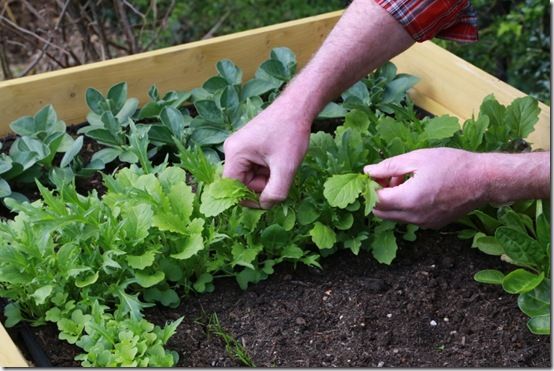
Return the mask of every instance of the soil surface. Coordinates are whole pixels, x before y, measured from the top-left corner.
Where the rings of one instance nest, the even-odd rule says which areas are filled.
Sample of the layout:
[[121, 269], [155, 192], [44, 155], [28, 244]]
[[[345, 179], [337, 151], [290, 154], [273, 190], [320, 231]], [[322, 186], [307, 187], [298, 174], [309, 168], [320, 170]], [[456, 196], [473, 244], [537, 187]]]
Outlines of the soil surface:
[[[243, 292], [231, 278], [217, 281], [214, 293], [190, 297], [177, 309], [153, 309], [147, 313], [148, 318], [158, 324], [185, 315], [185, 319], [169, 343], [169, 348], [177, 351], [181, 357], [178, 366], [208, 367], [219, 366], [235, 367], [243, 364], [225, 351], [225, 343], [215, 335], [206, 333], [207, 317], [215, 313], [225, 331], [242, 343], [253, 363], [259, 367], [348, 367], [551, 367], [550, 337], [532, 335], [526, 328], [526, 316], [518, 310], [516, 296], [504, 293], [500, 287], [479, 284], [471, 278], [480, 269], [497, 268], [506, 271], [512, 268], [495, 257], [485, 255], [470, 247], [469, 241], [461, 241], [451, 232], [422, 231], [415, 243], [401, 242], [397, 259], [389, 266], [380, 264], [363, 252], [357, 257], [345, 251], [322, 260], [323, 271], [300, 266], [295, 269], [290, 265], [278, 266], [274, 275]], [[31, 329], [44, 347], [53, 366], [78, 366], [73, 359], [79, 349], [57, 339], [57, 332], [54, 326]]]

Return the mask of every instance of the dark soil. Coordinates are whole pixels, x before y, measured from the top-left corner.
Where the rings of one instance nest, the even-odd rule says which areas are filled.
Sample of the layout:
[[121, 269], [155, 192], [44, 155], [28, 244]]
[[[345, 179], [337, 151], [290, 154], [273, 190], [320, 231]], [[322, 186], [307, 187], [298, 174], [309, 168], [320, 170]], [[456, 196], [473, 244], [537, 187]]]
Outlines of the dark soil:
[[[511, 268], [495, 257], [485, 255], [471, 248], [468, 241], [459, 241], [453, 233], [422, 231], [415, 243], [402, 242], [397, 258], [390, 267], [378, 263], [366, 253], [356, 257], [345, 251], [322, 261], [323, 272], [299, 265], [295, 271], [289, 264], [278, 267], [274, 275], [242, 292], [233, 280], [219, 280], [213, 293], [189, 298], [177, 309], [153, 309], [148, 314], [148, 318], [159, 324], [184, 315], [185, 319], [176, 335], [170, 340], [169, 347], [180, 354], [179, 366], [207, 367], [216, 366], [241, 366], [240, 362], [226, 352], [224, 342], [212, 334], [206, 334], [206, 318], [216, 312], [223, 328], [243, 345], [256, 366], [303, 367], [381, 367], [551, 367], [550, 338], [532, 335], [526, 328], [526, 316], [518, 310], [516, 297], [503, 292], [500, 287], [478, 284], [471, 278], [479, 269], [496, 268], [507, 271]], [[78, 366], [73, 358], [80, 350], [58, 339], [55, 326], [32, 329], [44, 346], [52, 364], [56, 366]]]

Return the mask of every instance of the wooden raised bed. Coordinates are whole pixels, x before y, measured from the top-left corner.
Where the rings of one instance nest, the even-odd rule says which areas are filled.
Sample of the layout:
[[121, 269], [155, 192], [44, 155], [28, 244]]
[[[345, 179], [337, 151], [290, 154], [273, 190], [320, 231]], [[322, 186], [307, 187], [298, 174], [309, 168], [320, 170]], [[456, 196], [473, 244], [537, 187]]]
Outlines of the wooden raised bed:
[[[224, 58], [230, 59], [242, 69], [247, 80], [254, 75], [256, 67], [265, 59], [272, 48], [285, 45], [295, 51], [299, 67], [305, 65], [343, 13], [339, 11], [234, 34], [111, 60], [23, 78], [0, 82], [0, 136], [8, 134], [10, 122], [19, 117], [33, 114], [46, 104], [53, 104], [60, 118], [69, 124], [84, 122], [88, 111], [84, 98], [86, 87], [93, 87], [104, 91], [117, 82], [128, 81], [129, 96], [137, 97], [143, 104], [147, 99], [146, 92], [151, 84], [155, 83], [161, 91], [193, 89], [215, 74], [214, 66], [217, 61]], [[464, 120], [477, 113], [484, 97], [493, 93], [501, 104], [506, 104], [525, 94], [429, 41], [415, 46], [393, 59], [399, 71], [420, 77], [421, 81], [409, 92], [416, 105], [433, 114], [448, 114]], [[0, 323], [0, 366], [27, 367], [27, 363]], [[550, 115], [548, 106], [540, 103], [541, 113], [535, 131], [528, 137], [534, 149], [550, 149]]]

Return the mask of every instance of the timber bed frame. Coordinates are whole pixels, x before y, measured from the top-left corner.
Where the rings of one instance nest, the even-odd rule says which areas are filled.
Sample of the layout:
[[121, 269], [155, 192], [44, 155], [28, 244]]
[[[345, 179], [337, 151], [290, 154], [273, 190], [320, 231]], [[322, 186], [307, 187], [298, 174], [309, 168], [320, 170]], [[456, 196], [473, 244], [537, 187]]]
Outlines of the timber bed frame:
[[[299, 68], [305, 65], [338, 20], [343, 11], [338, 11], [182, 45], [110, 60], [22, 78], [0, 82], [0, 136], [8, 135], [10, 122], [22, 116], [33, 115], [46, 104], [53, 104], [60, 118], [70, 125], [85, 122], [88, 111], [84, 97], [86, 88], [91, 87], [104, 91], [117, 82], [127, 81], [129, 90], [129, 97], [138, 97], [142, 106], [147, 100], [147, 92], [150, 85], [156, 84], [160, 91], [177, 90], [189, 90], [200, 85], [215, 73], [215, 62], [227, 57], [243, 70], [245, 80], [253, 76], [258, 65], [267, 58], [272, 47], [287, 46], [296, 54]], [[506, 105], [525, 94], [429, 41], [418, 43], [392, 60], [397, 66], [399, 72], [413, 74], [421, 79], [409, 93], [416, 105], [435, 115], [448, 114], [459, 118], [462, 122], [478, 112], [483, 98], [493, 93], [499, 102]], [[0, 367], [24, 367], [28, 364], [0, 323]], [[538, 103], [541, 111], [535, 130], [528, 138], [534, 149], [550, 149], [550, 108], [542, 103]]]

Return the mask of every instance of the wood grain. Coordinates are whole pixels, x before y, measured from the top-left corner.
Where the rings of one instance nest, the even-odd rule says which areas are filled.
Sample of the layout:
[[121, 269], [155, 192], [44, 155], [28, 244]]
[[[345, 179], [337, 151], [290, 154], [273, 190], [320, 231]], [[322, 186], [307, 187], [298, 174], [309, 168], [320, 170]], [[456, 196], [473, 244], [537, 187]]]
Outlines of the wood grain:
[[[297, 55], [299, 67], [305, 65], [338, 20], [343, 11], [339, 11], [182, 45], [38, 75], [0, 82], [0, 136], [9, 132], [9, 123], [19, 117], [33, 114], [46, 104], [52, 103], [62, 119], [71, 124], [83, 122], [88, 110], [84, 102], [84, 94], [87, 87], [94, 87], [104, 92], [112, 85], [121, 81], [127, 81], [129, 85], [129, 94], [138, 98], [142, 104], [148, 100], [146, 94], [150, 84], [156, 84], [162, 92], [169, 90], [188, 90], [199, 86], [215, 73], [215, 63], [222, 58], [232, 59], [243, 71], [245, 80], [251, 78], [259, 64], [268, 57], [271, 47], [286, 46], [292, 49]], [[512, 100], [525, 94], [429, 41], [415, 45], [405, 52], [393, 59], [400, 71], [419, 76], [421, 80], [410, 93], [416, 104], [433, 114], [450, 114], [465, 120], [477, 112], [484, 97], [493, 93], [502, 104], [509, 104]], [[541, 115], [535, 131], [529, 138], [535, 148], [550, 149], [550, 109], [541, 103]]]
[[27, 362], [13, 342], [4, 328], [0, 322], [0, 367], [28, 367]]

